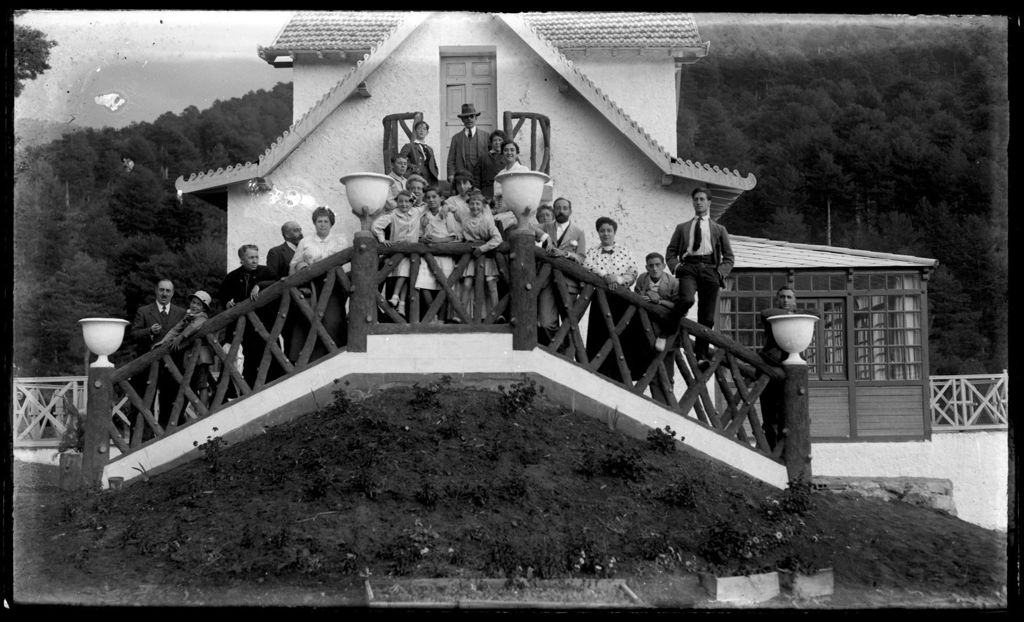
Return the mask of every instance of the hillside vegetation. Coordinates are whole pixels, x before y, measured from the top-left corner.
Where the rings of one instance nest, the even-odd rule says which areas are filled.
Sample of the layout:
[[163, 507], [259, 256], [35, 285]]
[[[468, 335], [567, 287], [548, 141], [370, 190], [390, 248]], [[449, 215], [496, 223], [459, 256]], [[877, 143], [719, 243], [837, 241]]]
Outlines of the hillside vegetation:
[[45, 497], [16, 473], [15, 593], [20, 599], [47, 598], [49, 588], [76, 600], [102, 584], [114, 587], [98, 596], [110, 604], [130, 592], [147, 604], [154, 594], [139, 595], [141, 585], [205, 593], [258, 584], [268, 594], [281, 587], [358, 599], [364, 579], [427, 577], [499, 577], [521, 582], [557, 578], [622, 578], [649, 604], [678, 604], [679, 594], [644, 591], [702, 569], [725, 575], [788, 568], [806, 571], [834, 567], [837, 589], [833, 605], [864, 604], [863, 593], [940, 594], [948, 602], [1005, 603], [1005, 536], [924, 507], [804, 490], [778, 490], [722, 465], [676, 449], [674, 442], [687, 443], [670, 428], [651, 432], [646, 440], [635, 440], [611, 429], [615, 420], [600, 421], [553, 404], [527, 378], [495, 391], [465, 386], [444, 377], [433, 382], [386, 389], [357, 400], [341, 386], [332, 405], [233, 446], [214, 436], [200, 447], [200, 459], [116, 491]]

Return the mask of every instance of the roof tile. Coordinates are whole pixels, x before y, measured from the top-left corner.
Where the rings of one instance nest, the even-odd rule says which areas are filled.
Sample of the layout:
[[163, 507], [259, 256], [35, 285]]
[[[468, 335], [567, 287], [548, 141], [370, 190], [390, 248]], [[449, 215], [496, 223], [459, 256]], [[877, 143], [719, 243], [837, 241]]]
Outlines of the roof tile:
[[680, 13], [605, 12], [593, 13], [569, 12], [546, 12], [542, 13], [524, 13], [521, 17], [558, 48], [621, 48], [628, 47], [651, 48], [674, 47], [698, 47], [703, 45], [694, 20], [690, 14]]

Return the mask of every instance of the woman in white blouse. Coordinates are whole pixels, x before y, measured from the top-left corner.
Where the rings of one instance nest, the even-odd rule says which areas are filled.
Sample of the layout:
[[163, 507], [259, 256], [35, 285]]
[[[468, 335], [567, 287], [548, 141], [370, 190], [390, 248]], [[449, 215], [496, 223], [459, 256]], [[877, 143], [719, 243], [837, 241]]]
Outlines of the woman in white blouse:
[[[600, 245], [587, 250], [583, 266], [602, 277], [611, 291], [628, 291], [638, 276], [638, 269], [630, 251], [615, 242], [617, 223], [613, 219], [603, 216], [596, 220], [596, 229], [600, 239]], [[588, 359], [592, 360], [597, 355], [609, 338], [610, 332], [607, 325], [606, 317], [595, 293], [592, 299], [589, 316], [586, 348]], [[618, 354], [613, 346], [599, 367], [598, 372], [616, 381], [631, 380], [622, 377], [618, 365]], [[629, 305], [628, 301], [613, 294], [606, 295], [612, 325], [616, 327]], [[632, 331], [624, 331], [618, 338], [625, 357], [630, 360]]]
[[[519, 162], [519, 147], [517, 143], [513, 141], [507, 141], [501, 146], [501, 151], [504, 161], [504, 165], [496, 174], [500, 176], [502, 173], [519, 171], [529, 171], [530, 169]], [[501, 202], [501, 185], [496, 176], [493, 188], [495, 207], [494, 212], [497, 213], [502, 211], [500, 206]]]
[[[328, 207], [320, 206], [314, 210], [312, 218], [315, 229], [314, 235], [303, 238], [298, 244], [290, 264], [290, 274], [309, 268], [313, 264], [348, 247], [347, 241], [337, 234], [332, 234], [331, 230], [335, 222], [335, 215]], [[347, 320], [345, 315], [346, 295], [339, 283], [335, 283], [321, 321], [329, 335], [339, 347], [347, 345]], [[314, 360], [327, 353], [326, 349], [317, 339], [310, 361]], [[319, 277], [313, 281], [318, 296], [323, 289], [325, 278]]]

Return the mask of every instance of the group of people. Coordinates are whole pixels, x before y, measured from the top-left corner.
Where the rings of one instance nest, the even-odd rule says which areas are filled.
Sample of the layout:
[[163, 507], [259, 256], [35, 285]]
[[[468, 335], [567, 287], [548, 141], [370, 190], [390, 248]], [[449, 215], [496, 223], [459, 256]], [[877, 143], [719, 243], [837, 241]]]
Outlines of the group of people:
[[[607, 296], [607, 310], [592, 302], [585, 349], [590, 360], [605, 351], [599, 372], [621, 382], [641, 376], [654, 356], [666, 348], [680, 321], [696, 302], [698, 323], [713, 329], [719, 292], [735, 261], [726, 229], [710, 219], [710, 192], [701, 186], [691, 192], [695, 217], [676, 226], [664, 253], [648, 252], [643, 273], [638, 270], [630, 250], [615, 241], [619, 223], [604, 215], [594, 222], [599, 244], [588, 249], [585, 231], [572, 221], [572, 202], [561, 196], [551, 204], [539, 206], [529, 226], [542, 253], [575, 261], [604, 280], [610, 290], [629, 287], [646, 301], [667, 308], [665, 319], [654, 323], [656, 339], [651, 346], [637, 316], [620, 332], [621, 359], [607, 341], [629, 305], [625, 298]], [[467, 103], [459, 116], [465, 128], [453, 137], [448, 155], [450, 196], [442, 197], [434, 151], [425, 142], [430, 126], [422, 119], [414, 124], [415, 137], [391, 159], [392, 189], [384, 211], [370, 228], [383, 247], [402, 242], [436, 243], [462, 241], [477, 243], [473, 257], [454, 290], [461, 307], [473, 314], [473, 281], [477, 269], [483, 269], [486, 289], [485, 313], [498, 307], [500, 282], [496, 261], [488, 256], [517, 224], [515, 215], [502, 207], [500, 182], [494, 181], [501, 171], [529, 170], [518, 161], [519, 147], [499, 130], [484, 137], [475, 124], [480, 113]], [[336, 215], [323, 205], [311, 214], [315, 234], [306, 238], [298, 222], [285, 222], [280, 229], [284, 242], [268, 251], [266, 265], [259, 263], [259, 247], [248, 243], [237, 249], [241, 266], [225, 275], [217, 294], [223, 309], [257, 297], [262, 289], [348, 247], [350, 242], [332, 231]], [[191, 294], [187, 311], [170, 303], [175, 289], [169, 280], [157, 283], [155, 302], [138, 310], [130, 333], [143, 350], [171, 343], [174, 350], [201, 327], [211, 313], [212, 296], [201, 290]], [[412, 288], [410, 259], [404, 258], [393, 268], [381, 294], [400, 315], [407, 315], [409, 296], [421, 296], [421, 311], [429, 308], [442, 287], [426, 260], [421, 262]], [[558, 305], [557, 287], [575, 299], [581, 285], [570, 277], [556, 284], [553, 279], [537, 294], [538, 338], [542, 346], [550, 344], [566, 317], [568, 305]], [[343, 347], [347, 341], [346, 293], [341, 286], [333, 286], [320, 321], [335, 344]], [[285, 320], [279, 343], [286, 359], [295, 363], [308, 343], [309, 321], [293, 307]], [[240, 341], [243, 356], [242, 377], [251, 388], [257, 378], [266, 342], [251, 322], [246, 322]], [[198, 357], [192, 385], [200, 399], [209, 402], [214, 355], [205, 344], [188, 353]], [[178, 391], [173, 375], [162, 365], [157, 381], [160, 426], [166, 426]], [[767, 434], [769, 409], [773, 412], [771, 439], [773, 444], [781, 410], [775, 384], [762, 397]], [[698, 335], [694, 349], [701, 369], [706, 369], [711, 355], [709, 342]], [[322, 275], [299, 292], [304, 297], [319, 298], [326, 284]], [[275, 319], [276, 305], [267, 305], [257, 312], [268, 332]], [[443, 276], [449, 277], [456, 263], [450, 256], [433, 257]], [[266, 381], [270, 382], [284, 373], [275, 357], [270, 357]], [[459, 322], [451, 304], [434, 321]], [[315, 339], [310, 361], [327, 353], [319, 339]], [[148, 372], [132, 380], [140, 395], [144, 394]], [[667, 401], [658, 382], [650, 384], [653, 398]], [[234, 324], [227, 326], [222, 343], [234, 342]], [[792, 312], [788, 297], [779, 308]], [[764, 321], [770, 351], [770, 326]], [[565, 338], [560, 349], [571, 347]]]

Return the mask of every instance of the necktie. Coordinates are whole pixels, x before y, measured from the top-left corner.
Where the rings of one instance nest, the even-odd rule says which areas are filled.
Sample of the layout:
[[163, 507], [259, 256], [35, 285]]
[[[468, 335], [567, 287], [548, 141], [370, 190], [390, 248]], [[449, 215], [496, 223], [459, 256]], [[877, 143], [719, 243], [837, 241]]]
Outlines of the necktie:
[[472, 137], [472, 131], [467, 129], [466, 131], [466, 135], [467, 139], [473, 138]]
[[166, 305], [162, 306], [161, 305], [161, 309], [160, 313], [163, 321], [166, 321], [168, 318], [168, 311]]
[[419, 143], [418, 145], [421, 155], [422, 160], [425, 162], [427, 158], [426, 157], [425, 149], [422, 143]]
[[602, 248], [601, 251], [602, 253], [607, 254], [612, 254], [614, 250], [614, 248]]
[[702, 243], [702, 233], [701, 228], [702, 218], [698, 216], [694, 229], [694, 236], [693, 247], [692, 251], [695, 255], [698, 252]]

